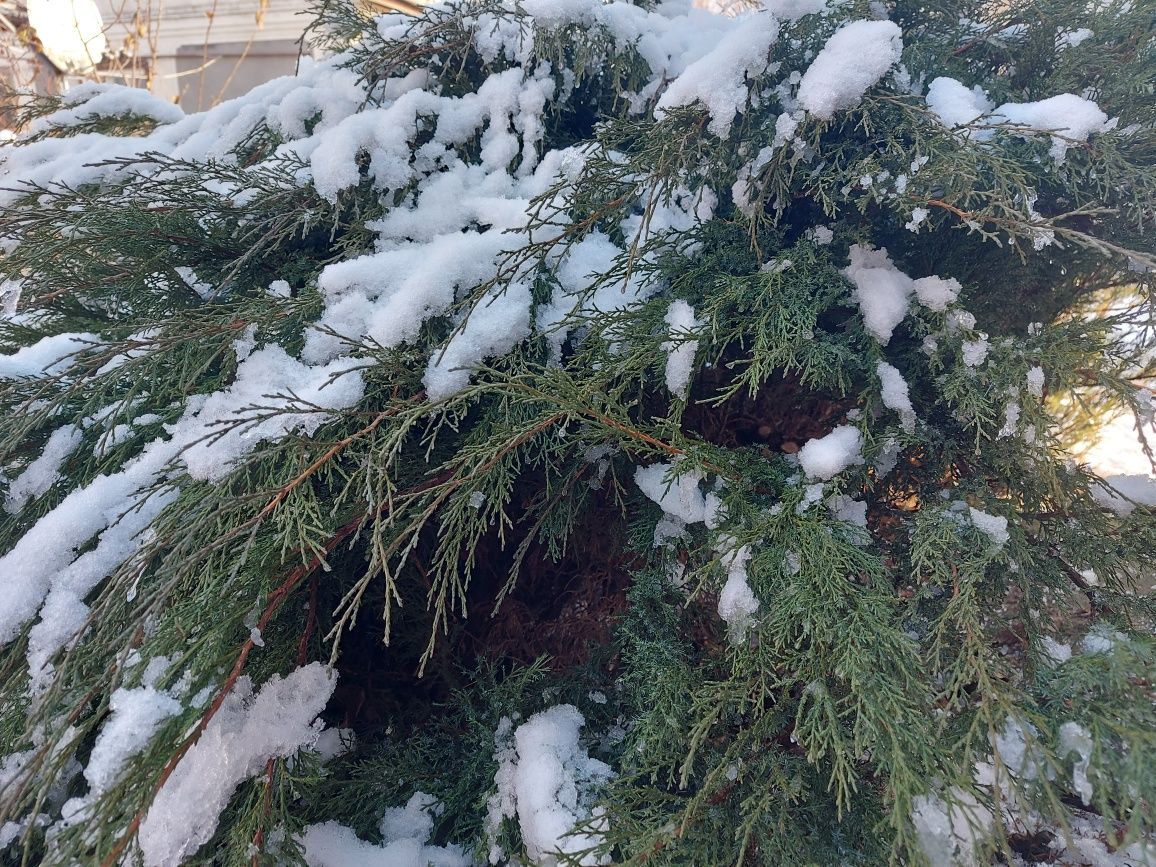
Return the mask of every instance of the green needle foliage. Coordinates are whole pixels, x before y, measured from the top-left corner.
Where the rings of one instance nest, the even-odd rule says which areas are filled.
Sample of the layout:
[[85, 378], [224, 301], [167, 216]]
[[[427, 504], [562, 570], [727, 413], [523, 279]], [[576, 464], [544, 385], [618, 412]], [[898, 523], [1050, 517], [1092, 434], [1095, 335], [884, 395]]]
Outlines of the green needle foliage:
[[[673, 7], [469, 1], [371, 21], [349, 5], [320, 6], [313, 35], [333, 57], [198, 117], [176, 120], [146, 100], [95, 87], [33, 106], [23, 135], [5, 147], [0, 219], [0, 496], [0, 831], [0, 865], [151, 863], [146, 816], [238, 697], [321, 661], [337, 679], [313, 713], [345, 740], [342, 754], [300, 741], [262, 750], [179, 859], [191, 864], [322, 864], [307, 830], [335, 821], [373, 848], [393, 843], [382, 816], [425, 792], [432, 829], [412, 863], [490, 863], [675, 865], [1005, 863], [1156, 856], [1155, 498], [1134, 479], [1115, 490], [1065, 451], [1071, 431], [1103, 408], [1129, 411], [1151, 433], [1156, 255], [1156, 11], [1150, 2], [779, 2], [734, 23]], [[560, 704], [582, 713], [581, 759], [599, 766], [568, 803], [577, 843], [542, 852], [525, 792], [503, 813], [511, 754], [529, 764], [525, 731]], [[899, 26], [903, 54], [826, 117], [800, 97], [800, 80], [840, 27], [885, 18]], [[700, 99], [664, 100], [687, 65], [724, 39], [748, 40], [773, 12], [779, 31], [739, 73], [732, 108], [714, 75], [729, 59], [697, 67]], [[1004, 118], [990, 108], [1062, 95], [1095, 101], [1106, 117], [1091, 130]], [[944, 121], [927, 89], [943, 76], [987, 103], [959, 124]], [[904, 285], [894, 326], [881, 336], [870, 285]], [[128, 695], [169, 703], [169, 712], [126, 730]], [[809, 462], [829, 436], [854, 438], [828, 472]], [[93, 766], [121, 730], [119, 759], [98, 782]]]

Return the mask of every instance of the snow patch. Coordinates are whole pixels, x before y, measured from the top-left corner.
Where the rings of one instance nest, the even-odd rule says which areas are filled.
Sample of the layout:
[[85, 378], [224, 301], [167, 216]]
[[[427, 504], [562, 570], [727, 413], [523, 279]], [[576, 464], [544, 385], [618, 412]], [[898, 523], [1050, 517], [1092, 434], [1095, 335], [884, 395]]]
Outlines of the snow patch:
[[733, 547], [729, 538], [724, 537], [720, 542], [725, 551], [722, 555], [721, 561], [727, 575], [727, 579], [719, 595], [718, 606], [719, 617], [727, 623], [732, 642], [739, 643], [745, 635], [759, 606], [759, 602], [748, 583], [747, 564], [751, 557], [750, 546]]
[[809, 478], [827, 481], [848, 467], [863, 462], [861, 451], [862, 441], [859, 428], [849, 425], [840, 425], [823, 437], [811, 439], [798, 451], [798, 458], [804, 472]]
[[1094, 745], [1090, 732], [1079, 724], [1070, 721], [1064, 723], [1059, 729], [1059, 756], [1063, 758], [1075, 752], [1079, 758], [1073, 763], [1073, 789], [1087, 806], [1091, 804], [1094, 791], [1093, 785], [1087, 775]]
[[956, 787], [951, 790], [951, 804], [936, 794], [923, 795], [913, 798], [912, 820], [923, 852], [929, 864], [946, 867], [976, 867], [975, 849], [995, 821], [993, 814], [966, 791]]
[[946, 77], [938, 77], [929, 84], [926, 99], [928, 107], [946, 127], [953, 128], [970, 124], [991, 111], [994, 106], [988, 99], [981, 87], [977, 86], [970, 89], [957, 80]]
[[954, 303], [957, 299], [962, 287], [958, 280], [951, 278], [944, 278], [934, 275], [916, 279], [912, 285], [917, 299], [922, 305], [935, 312], [944, 312], [950, 304]]
[[91, 347], [94, 343], [99, 343], [99, 337], [91, 333], [66, 333], [43, 338], [31, 346], [24, 347], [12, 354], [0, 355], [0, 380], [38, 377], [51, 375], [62, 372], [71, 362], [72, 357]]
[[878, 361], [876, 371], [881, 383], [881, 396], [884, 406], [895, 411], [899, 414], [901, 427], [908, 432], [913, 432], [916, 420], [916, 415], [911, 402], [908, 385], [900, 371], [890, 364], [884, 361]]
[[910, 297], [914, 290], [914, 280], [894, 267], [885, 249], [876, 250], [856, 243], [850, 249], [850, 265], [842, 272], [855, 286], [854, 294], [860, 308], [866, 329], [884, 346], [888, 343], [895, 328], [907, 315]]
[[[594, 802], [597, 790], [614, 776], [605, 763], [591, 757], [579, 741], [579, 731], [584, 722], [582, 714], [571, 705], [557, 705], [531, 717], [510, 734], [512, 723], [504, 717], [497, 733], [499, 766], [495, 779], [497, 791], [490, 801], [490, 813], [487, 824], [492, 836], [502, 818], [517, 818], [528, 856], [535, 865], [554, 867], [560, 855], [574, 855], [599, 844], [602, 839], [597, 833], [570, 833], [577, 823], [599, 814]], [[610, 864], [609, 858], [586, 854], [572, 862], [581, 865]], [[505, 859], [505, 853], [492, 844], [489, 863], [496, 864]]]
[[766, 71], [771, 47], [778, 39], [779, 23], [771, 14], [757, 13], [743, 18], [733, 31], [722, 37], [711, 51], [687, 67], [683, 73], [671, 83], [656, 104], [655, 117], [661, 119], [672, 108], [700, 102], [707, 108], [711, 116], [708, 130], [723, 139], [728, 135], [736, 114], [746, 106], [749, 89], [748, 81]]
[[997, 546], [1002, 546], [1009, 540], [1008, 521], [1006, 517], [993, 515], [970, 506], [968, 510], [973, 525], [988, 537]]
[[1006, 103], [993, 110], [993, 120], [1024, 126], [1036, 131], [1053, 133], [1050, 154], [1058, 162], [1063, 162], [1068, 149], [1078, 142], [1085, 142], [1092, 133], [1103, 132], [1111, 128], [1108, 117], [1095, 102], [1069, 93], [1065, 93], [1040, 101], [1025, 103]]
[[666, 384], [671, 393], [681, 400], [687, 400], [688, 389], [699, 341], [682, 339], [685, 334], [692, 333], [702, 325], [695, 317], [694, 308], [682, 300], [675, 300], [669, 307], [664, 320], [670, 329], [671, 340], [663, 343], [662, 347], [668, 354], [665, 372]]
[[169, 695], [150, 686], [132, 689], [119, 688], [111, 695], [109, 703], [110, 717], [103, 725], [93, 747], [84, 775], [90, 786], [89, 797], [103, 793], [120, 777], [128, 760], [142, 751], [163, 721], [181, 712], [181, 704]]
[[19, 511], [31, 500], [38, 498], [48, 491], [60, 477], [60, 469], [63, 463], [75, 450], [82, 440], [81, 430], [75, 425], [67, 424], [52, 432], [41, 453], [25, 470], [10, 483], [5, 499], [4, 508], [10, 515]]
[[[322, 366], [309, 366], [291, 357], [279, 346], [269, 346], [253, 352], [238, 366], [234, 382], [226, 389], [211, 395], [195, 410], [191, 409], [170, 429], [174, 440], [187, 444], [180, 456], [191, 478], [217, 482], [224, 478], [242, 457], [265, 440], [281, 438], [297, 430], [309, 435], [330, 417], [325, 411], [347, 408], [357, 403], [363, 395], [364, 385], [360, 372], [348, 372], [360, 362], [345, 357]], [[304, 405], [319, 407], [323, 411], [300, 411], [294, 407]]]
[[678, 460], [671, 463], [658, 463], [636, 469], [635, 481], [642, 493], [662, 508], [663, 512], [678, 519], [687, 524], [703, 521], [706, 514], [706, 500], [698, 485], [703, 476], [696, 470], [676, 472], [671, 479], [671, 469], [678, 467]]
[[1092, 488], [1092, 496], [1097, 504], [1112, 511], [1120, 517], [1128, 517], [1137, 506], [1151, 508], [1156, 507], [1156, 477], [1140, 474], [1107, 476], [1103, 481], [1107, 487], [1097, 486]]
[[435, 402], [451, 397], [469, 384], [472, 366], [509, 350], [530, 335], [531, 290], [529, 284], [517, 280], [499, 292], [491, 290], [470, 312], [464, 323], [441, 352], [436, 352], [430, 360], [423, 380], [429, 400]]
[[410, 798], [405, 807], [387, 809], [379, 825], [384, 842], [379, 846], [360, 840], [352, 829], [333, 821], [312, 825], [306, 828], [302, 840], [305, 860], [309, 867], [409, 867], [471, 867], [474, 863], [464, 848], [456, 845], [442, 847], [429, 844], [434, 825], [434, 817], [442, 809], [433, 796], [418, 791]]
[[823, 120], [830, 120], [836, 112], [856, 106], [867, 91], [881, 80], [901, 56], [903, 47], [900, 28], [891, 21], [854, 21], [843, 26], [831, 36], [804, 74], [799, 86], [797, 98], [801, 106]]
[[283, 678], [275, 675], [254, 695], [249, 677], [242, 676], [192, 748], [183, 757], [155, 797], [139, 829], [138, 841], [146, 867], [164, 867], [182, 862], [213, 836], [221, 813], [238, 784], [261, 772], [270, 757], [287, 757], [316, 740], [321, 725], [313, 723], [327, 703], [336, 683], [336, 676], [318, 661], [298, 669]]

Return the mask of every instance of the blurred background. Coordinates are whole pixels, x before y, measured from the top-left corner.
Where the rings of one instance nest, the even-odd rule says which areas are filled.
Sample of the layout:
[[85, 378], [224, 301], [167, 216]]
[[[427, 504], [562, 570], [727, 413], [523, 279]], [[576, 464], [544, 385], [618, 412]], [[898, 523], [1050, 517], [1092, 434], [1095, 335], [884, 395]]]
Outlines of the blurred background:
[[[179, 104], [185, 111], [198, 111], [238, 95], [271, 78], [293, 73], [304, 49], [301, 37], [307, 23], [307, 0], [5, 0], [0, 0], [0, 68], [5, 126], [9, 127], [23, 94], [53, 95], [84, 81], [111, 82], [146, 88], [156, 95]], [[362, 0], [368, 11], [394, 9], [415, 13], [419, 8], [407, 0]]]

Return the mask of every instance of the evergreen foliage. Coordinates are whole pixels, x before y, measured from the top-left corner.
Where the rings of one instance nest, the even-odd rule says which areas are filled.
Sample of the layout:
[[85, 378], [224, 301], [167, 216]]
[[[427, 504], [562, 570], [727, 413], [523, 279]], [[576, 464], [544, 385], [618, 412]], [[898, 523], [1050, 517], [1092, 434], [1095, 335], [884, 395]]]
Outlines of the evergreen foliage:
[[[537, 863], [674, 865], [976, 863], [1156, 857], [1155, 497], [1134, 479], [1116, 490], [1066, 454], [1065, 426], [1080, 403], [1126, 408], [1151, 432], [1156, 254], [1156, 12], [1150, 2], [773, 2], [737, 21], [679, 7], [534, 0], [433, 6], [423, 17], [368, 20], [350, 5], [322, 5], [313, 33], [334, 57], [197, 117], [174, 120], [159, 107], [98, 87], [37, 106], [3, 156], [0, 358], [0, 736], [0, 864], [365, 863]], [[248, 768], [204, 833], [164, 850], [150, 812], [211, 737], [241, 752]], [[800, 84], [841, 27], [898, 24], [903, 56], [825, 113]], [[322, 693], [296, 695], [303, 718], [343, 732], [344, 753], [298, 738], [263, 750], [229, 736], [319, 661], [337, 673]], [[544, 851], [516, 773], [533, 774], [533, 725], [560, 763], [548, 793], [579, 826]], [[1087, 129], [1012, 119], [990, 109], [1070, 94], [1106, 115]], [[951, 124], [927, 89], [940, 77], [982, 89], [988, 110]], [[388, 821], [420, 791], [437, 800], [404, 852]], [[344, 863], [318, 849], [322, 833], [362, 839]], [[563, 739], [566, 704], [582, 714], [581, 744]]]

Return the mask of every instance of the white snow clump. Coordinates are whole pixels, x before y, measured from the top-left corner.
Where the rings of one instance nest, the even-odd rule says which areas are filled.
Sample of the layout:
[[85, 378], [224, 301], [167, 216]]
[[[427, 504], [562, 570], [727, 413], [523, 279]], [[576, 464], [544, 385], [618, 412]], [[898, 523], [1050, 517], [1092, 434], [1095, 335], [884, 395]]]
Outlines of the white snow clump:
[[887, 345], [895, 328], [905, 317], [908, 311], [910, 298], [915, 289], [915, 280], [896, 269], [885, 249], [874, 249], [857, 243], [849, 249], [850, 265], [842, 272], [855, 286], [854, 295], [863, 317], [866, 329], [883, 345]]
[[827, 481], [848, 467], [863, 462], [861, 451], [861, 434], [857, 427], [850, 425], [840, 425], [825, 436], [809, 440], [798, 452], [798, 458], [804, 472], [809, 478]]
[[43, 338], [34, 344], [22, 348], [11, 354], [0, 355], [0, 380], [26, 378], [46, 376], [61, 372], [71, 357], [99, 342], [99, 337], [91, 333], [64, 333]]
[[[509, 735], [512, 723], [504, 717], [496, 734], [498, 769], [495, 779], [497, 791], [491, 800], [487, 827], [492, 839], [502, 818], [517, 818], [528, 856], [537, 867], [555, 867], [559, 853], [573, 855], [597, 845], [602, 840], [597, 833], [570, 833], [578, 822], [599, 815], [594, 800], [598, 789], [614, 776], [607, 764], [589, 756], [579, 740], [579, 730], [584, 723], [582, 714], [571, 705], [557, 705], [533, 716]], [[608, 858], [586, 854], [576, 863], [590, 866], [610, 863]], [[489, 858], [491, 864], [500, 863], [506, 855], [492, 843]]]
[[695, 317], [694, 309], [684, 300], [675, 300], [669, 307], [665, 317], [665, 323], [669, 326], [672, 340], [664, 343], [663, 348], [668, 354], [665, 375], [667, 387], [676, 397], [683, 400], [687, 398], [689, 384], [698, 347], [698, 340], [675, 340], [676, 335], [680, 338], [686, 333], [695, 331], [701, 324]]
[[752, 618], [759, 606], [759, 602], [748, 583], [747, 563], [751, 557], [751, 551], [748, 545], [724, 551], [721, 558], [722, 564], [727, 573], [727, 580], [719, 596], [718, 605], [718, 614], [727, 624], [731, 639], [735, 643], [740, 643], [751, 624]]
[[90, 786], [89, 797], [107, 790], [120, 776], [127, 761], [145, 748], [156, 730], [165, 719], [180, 713], [182, 705], [169, 695], [150, 686], [129, 689], [119, 688], [113, 693], [109, 700], [110, 717], [103, 725], [93, 747], [84, 775]]
[[975, 854], [976, 845], [991, 827], [994, 820], [993, 814], [962, 788], [954, 787], [951, 791], [951, 805], [934, 793], [913, 798], [912, 822], [916, 830], [921, 848], [929, 863], [941, 867], [974, 867], [978, 864]]
[[1035, 131], [1053, 133], [1050, 154], [1058, 162], [1063, 162], [1067, 151], [1075, 142], [1085, 142], [1092, 133], [1106, 131], [1112, 127], [1108, 117], [1093, 101], [1068, 93], [1064, 93], [1047, 99], [1028, 103], [1006, 103], [993, 110], [993, 119], [1027, 127]]
[[443, 400], [462, 390], [469, 382], [471, 365], [510, 350], [530, 334], [531, 291], [528, 282], [516, 281], [499, 292], [491, 291], [473, 308], [461, 329], [454, 334], [444, 349], [432, 356], [423, 379], [428, 399], [432, 402]]
[[903, 46], [899, 27], [891, 21], [850, 21], [831, 36], [804, 74], [796, 96], [802, 107], [823, 120], [830, 120], [835, 112], [856, 106], [868, 89], [875, 85], [900, 58]]
[[908, 384], [898, 369], [884, 361], [878, 361], [876, 371], [881, 383], [881, 396], [884, 406], [895, 411], [899, 414], [901, 427], [909, 433], [914, 430], [916, 415], [911, 402]]
[[658, 463], [636, 469], [635, 481], [642, 493], [662, 508], [663, 512], [688, 524], [703, 521], [706, 513], [706, 500], [698, 485], [703, 476], [696, 470], [678, 473], [668, 484], [667, 479], [669, 472], [678, 464], [677, 460], [671, 463]]
[[442, 847], [429, 844], [434, 824], [434, 816], [442, 809], [433, 796], [417, 791], [403, 807], [387, 809], [380, 823], [383, 842], [380, 846], [361, 840], [352, 829], [333, 821], [312, 825], [305, 829], [302, 841], [306, 863], [311, 867], [471, 867], [475, 864], [463, 847], [456, 845]]
[[978, 86], [969, 89], [957, 80], [946, 77], [938, 77], [929, 84], [926, 99], [927, 105], [947, 128], [953, 128], [970, 124], [989, 112], [995, 106], [988, 99], [982, 88]]
[[764, 73], [769, 63], [769, 52], [779, 35], [779, 23], [772, 15], [762, 12], [744, 17], [740, 26], [723, 37], [710, 52], [689, 66], [668, 87], [656, 104], [655, 116], [660, 119], [672, 108], [700, 102], [707, 107], [711, 116], [708, 130], [723, 139], [728, 135], [736, 115], [745, 105], [748, 98], [748, 79]]
[[28, 465], [26, 469], [10, 483], [4, 505], [4, 510], [10, 514], [18, 512], [29, 501], [43, 495], [59, 479], [61, 465], [73, 452], [80, 443], [82, 436], [81, 431], [76, 425], [66, 424], [52, 432], [40, 455]]
[[969, 506], [969, 513], [974, 526], [991, 539], [996, 546], [1002, 546], [1009, 540], [1008, 521], [1006, 517], [993, 515]]
[[[290, 356], [280, 346], [272, 345], [253, 352], [238, 366], [235, 380], [228, 388], [204, 398], [199, 407], [190, 400], [190, 408], [172, 428], [173, 438], [187, 444], [180, 456], [192, 478], [217, 482], [225, 477], [238, 460], [264, 440], [277, 439], [297, 430], [310, 434], [328, 418], [326, 412], [295, 412], [269, 413], [272, 408], [289, 410], [294, 405], [290, 393], [304, 403], [326, 409], [342, 409], [356, 404], [363, 397], [364, 385], [360, 372], [345, 373], [358, 363], [347, 357], [322, 366], [311, 367]], [[253, 421], [238, 425], [248, 415]]]
[[1059, 730], [1060, 739], [1058, 752], [1061, 758], [1075, 752], [1079, 758], [1073, 763], [1073, 788], [1085, 805], [1091, 805], [1094, 788], [1087, 775], [1094, 746], [1090, 731], [1077, 723], [1070, 721], [1064, 723]]
[[1067, 92], [1042, 100], [1024, 103], [1004, 103], [996, 108], [979, 85], [970, 89], [955, 79], [940, 76], [930, 83], [926, 99], [929, 108], [948, 129], [971, 124], [983, 118], [983, 129], [972, 129], [968, 136], [981, 141], [991, 140], [994, 125], [1003, 124], [1025, 127], [1031, 131], [1052, 133], [1051, 157], [1062, 164], [1068, 149], [1076, 143], [1085, 142], [1091, 134], [1109, 131], [1115, 125], [1094, 101]]
[[238, 785], [261, 771], [270, 757], [287, 757], [316, 740], [321, 725], [313, 722], [326, 705], [336, 684], [336, 676], [319, 661], [297, 669], [282, 679], [275, 675], [255, 695], [247, 675], [240, 678], [194, 746], [188, 750], [155, 797], [139, 829], [138, 841], [147, 867], [163, 867], [182, 862], [213, 836], [221, 813]]

